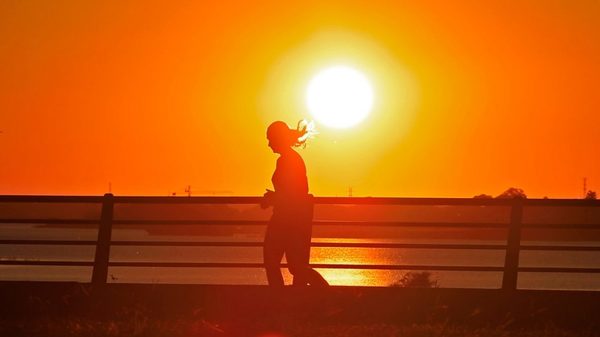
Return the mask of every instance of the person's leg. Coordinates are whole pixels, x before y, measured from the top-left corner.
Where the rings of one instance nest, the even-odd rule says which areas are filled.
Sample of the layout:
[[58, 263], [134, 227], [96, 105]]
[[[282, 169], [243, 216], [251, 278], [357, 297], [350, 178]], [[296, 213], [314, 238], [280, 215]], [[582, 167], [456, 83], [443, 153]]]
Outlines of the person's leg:
[[293, 273], [293, 277], [292, 286], [297, 287], [307, 286], [308, 285], [308, 281], [306, 278], [306, 273], [303, 274], [301, 273], [296, 272], [295, 276]]
[[293, 285], [298, 286], [306, 286], [307, 284], [315, 286], [327, 286], [329, 285], [325, 279], [315, 270], [309, 267], [310, 256], [311, 230], [310, 226], [306, 226], [304, 227], [300, 227], [290, 232], [291, 237], [289, 238], [290, 242], [289, 247], [286, 251], [286, 257], [289, 267], [290, 272], [294, 277]]
[[280, 233], [282, 231], [269, 225], [266, 231], [263, 249], [263, 257], [267, 278], [268, 284], [271, 286], [280, 287], [284, 287], [284, 282], [280, 267], [284, 252], [284, 247]]

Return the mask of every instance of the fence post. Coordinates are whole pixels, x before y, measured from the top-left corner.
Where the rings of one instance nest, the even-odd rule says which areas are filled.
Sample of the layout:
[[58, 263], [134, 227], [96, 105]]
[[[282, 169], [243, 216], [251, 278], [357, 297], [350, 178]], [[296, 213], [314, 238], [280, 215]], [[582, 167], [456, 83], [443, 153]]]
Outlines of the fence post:
[[515, 198], [512, 204], [508, 234], [504, 270], [502, 285], [502, 290], [516, 290], [517, 288], [518, 271], [519, 263], [519, 256], [521, 240], [521, 229], [523, 210], [523, 198]]
[[104, 195], [104, 199], [102, 205], [101, 217], [98, 232], [98, 236], [93, 269], [92, 280], [92, 284], [105, 284], [107, 279], [110, 249], [110, 245], [113, 219], [113, 208], [114, 204], [113, 195], [109, 193]]

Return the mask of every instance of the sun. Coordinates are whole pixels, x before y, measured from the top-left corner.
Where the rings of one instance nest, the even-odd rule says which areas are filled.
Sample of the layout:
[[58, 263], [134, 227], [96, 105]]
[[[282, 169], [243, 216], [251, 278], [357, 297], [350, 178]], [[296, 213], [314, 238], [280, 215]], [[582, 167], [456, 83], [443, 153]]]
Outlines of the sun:
[[309, 112], [318, 122], [330, 127], [337, 128], [347, 128], [356, 125], [367, 117], [373, 106], [373, 89], [367, 77], [362, 73], [357, 70], [347, 66], [335, 66], [322, 70], [313, 77], [308, 85], [306, 97], [306, 102]]

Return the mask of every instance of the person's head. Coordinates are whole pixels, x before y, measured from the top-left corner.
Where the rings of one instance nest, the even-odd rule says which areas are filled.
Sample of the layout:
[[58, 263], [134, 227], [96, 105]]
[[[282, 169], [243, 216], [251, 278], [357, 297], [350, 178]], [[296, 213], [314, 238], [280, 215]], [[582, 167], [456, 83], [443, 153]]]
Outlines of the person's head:
[[309, 132], [306, 126], [300, 128], [300, 122], [298, 130], [290, 129], [286, 123], [281, 121], [274, 121], [267, 129], [268, 146], [272, 149], [274, 153], [281, 153], [289, 149], [294, 146], [299, 146], [304, 144], [308, 138]]

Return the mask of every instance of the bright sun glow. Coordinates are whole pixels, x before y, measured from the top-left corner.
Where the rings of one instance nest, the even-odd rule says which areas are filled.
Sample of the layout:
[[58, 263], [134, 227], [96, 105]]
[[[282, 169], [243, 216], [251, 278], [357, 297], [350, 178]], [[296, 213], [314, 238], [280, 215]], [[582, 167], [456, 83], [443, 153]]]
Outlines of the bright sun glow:
[[370, 83], [366, 76], [360, 72], [352, 68], [344, 66], [335, 66], [321, 71], [310, 81], [307, 90], [307, 105], [310, 113], [317, 121], [327, 126], [338, 128], [345, 128], [353, 126], [357, 124], [367, 117], [373, 105], [373, 91]]

